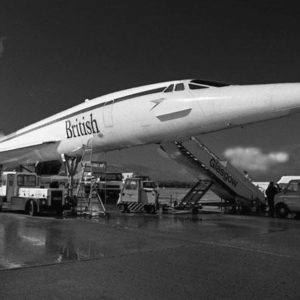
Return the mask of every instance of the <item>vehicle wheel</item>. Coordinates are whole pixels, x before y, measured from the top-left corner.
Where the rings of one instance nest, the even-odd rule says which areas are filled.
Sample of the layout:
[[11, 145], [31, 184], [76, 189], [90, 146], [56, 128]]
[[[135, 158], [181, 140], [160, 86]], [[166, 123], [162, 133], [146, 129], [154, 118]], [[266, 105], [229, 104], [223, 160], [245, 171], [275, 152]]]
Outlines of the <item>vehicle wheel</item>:
[[61, 207], [57, 209], [56, 212], [58, 216], [62, 216], [63, 214], [63, 208]]
[[156, 211], [155, 206], [153, 205], [146, 205], [148, 206], [144, 206], [144, 209], [146, 213], [150, 214], [154, 214]]
[[119, 210], [123, 213], [129, 212], [129, 211], [126, 204], [118, 204], [117, 206]]
[[276, 210], [276, 215], [281, 218], [283, 218], [287, 217], [288, 213], [289, 213], [289, 211], [288, 207], [284, 204], [278, 204], [276, 207], [275, 212]]
[[28, 209], [27, 210], [29, 215], [31, 216], [35, 216], [37, 213], [37, 206], [35, 201], [34, 200], [30, 200], [30, 201], [28, 205]]
[[2, 210], [2, 205], [0, 205], [0, 213]]
[[300, 213], [296, 213], [295, 217], [296, 219], [300, 219]]

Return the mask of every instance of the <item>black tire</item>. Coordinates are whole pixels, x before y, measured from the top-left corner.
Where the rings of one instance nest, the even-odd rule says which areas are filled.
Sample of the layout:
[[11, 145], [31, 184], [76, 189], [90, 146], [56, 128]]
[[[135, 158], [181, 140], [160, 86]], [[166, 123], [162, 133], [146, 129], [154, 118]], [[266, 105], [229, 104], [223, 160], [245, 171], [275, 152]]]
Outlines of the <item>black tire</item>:
[[33, 216], [37, 215], [37, 205], [35, 201], [34, 200], [30, 200], [27, 206], [27, 211], [28, 215]]
[[300, 213], [296, 213], [295, 218], [296, 219], [300, 219]]
[[147, 205], [143, 207], [145, 208], [144, 209], [146, 213], [150, 214], [154, 214], [156, 211], [155, 206], [153, 205]]
[[122, 204], [118, 204], [117, 207], [119, 210], [120, 211], [122, 212], [123, 210], [123, 205]]
[[117, 206], [119, 210], [123, 213], [129, 212], [128, 211], [127, 205], [123, 204], [118, 204]]
[[0, 205], [0, 213], [2, 210], [2, 205]]
[[276, 213], [276, 217], [277, 216], [280, 218], [286, 218], [289, 212], [289, 210], [287, 206], [285, 204], [281, 203], [277, 205], [275, 209]]
[[61, 207], [59, 208], [57, 208], [56, 211], [57, 216], [62, 216], [63, 214], [63, 208]]

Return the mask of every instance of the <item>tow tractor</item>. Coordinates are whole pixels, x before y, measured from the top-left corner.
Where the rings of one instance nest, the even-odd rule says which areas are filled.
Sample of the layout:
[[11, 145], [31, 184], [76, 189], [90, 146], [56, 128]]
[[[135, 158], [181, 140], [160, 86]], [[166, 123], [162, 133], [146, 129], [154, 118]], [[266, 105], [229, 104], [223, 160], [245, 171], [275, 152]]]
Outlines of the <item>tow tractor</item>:
[[159, 203], [158, 198], [159, 198], [158, 189], [156, 182], [146, 179], [142, 177], [138, 177], [134, 178], [126, 178], [122, 189], [117, 203], [117, 207], [123, 212], [138, 212], [155, 213], [159, 207]]
[[64, 191], [63, 189], [55, 188], [42, 188], [38, 186], [38, 177], [36, 173], [29, 173], [12, 171], [10, 172], [4, 172], [1, 174], [0, 195], [0, 210], [19, 211], [24, 211], [32, 216], [45, 211], [55, 211], [59, 214], [61, 214], [63, 210], [67, 205], [67, 204], [63, 197]]

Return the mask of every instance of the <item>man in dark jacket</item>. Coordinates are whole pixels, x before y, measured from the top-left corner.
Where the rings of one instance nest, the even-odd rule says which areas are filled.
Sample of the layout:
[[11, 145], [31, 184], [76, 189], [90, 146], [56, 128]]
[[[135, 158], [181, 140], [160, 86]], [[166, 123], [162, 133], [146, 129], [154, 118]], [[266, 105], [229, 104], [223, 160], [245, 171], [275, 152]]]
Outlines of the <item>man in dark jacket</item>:
[[272, 217], [274, 216], [274, 198], [275, 196], [278, 192], [277, 188], [275, 187], [274, 182], [271, 181], [268, 186], [266, 190], [267, 202], [268, 202], [269, 210], [269, 216]]

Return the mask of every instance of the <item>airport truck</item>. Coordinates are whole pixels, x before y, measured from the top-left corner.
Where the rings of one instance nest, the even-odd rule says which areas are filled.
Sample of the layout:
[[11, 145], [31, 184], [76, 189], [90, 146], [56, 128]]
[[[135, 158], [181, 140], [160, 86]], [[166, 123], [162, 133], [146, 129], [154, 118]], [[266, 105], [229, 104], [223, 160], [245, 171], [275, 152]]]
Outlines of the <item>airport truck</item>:
[[275, 211], [277, 216], [282, 218], [287, 217], [289, 213], [295, 213], [296, 215], [300, 215], [300, 179], [296, 180], [291, 180], [285, 188], [279, 193], [275, 195], [274, 201]]
[[66, 205], [63, 195], [65, 190], [57, 188], [42, 188], [38, 186], [38, 176], [34, 173], [17, 172], [13, 171], [11, 172], [4, 172], [1, 174], [0, 195], [0, 210], [20, 211], [24, 211], [32, 216], [45, 211], [55, 211], [60, 215]]
[[158, 190], [156, 182], [140, 177], [140, 178], [126, 178], [118, 200], [117, 205], [119, 209], [123, 212], [138, 212], [155, 213], [159, 207], [159, 203], [158, 199], [159, 197]]
[[99, 166], [104, 163], [98, 162], [93, 164], [91, 163], [86, 163], [83, 167], [82, 181], [85, 187], [85, 190], [88, 195], [89, 192], [90, 184], [93, 179], [96, 180], [98, 192], [102, 200], [106, 203], [116, 204], [117, 200], [118, 200], [122, 185], [123, 181], [122, 180], [122, 173], [112, 172], [106, 172], [105, 169], [107, 167]]
[[118, 173], [109, 172], [102, 174], [99, 178], [98, 185], [100, 198], [101, 197], [105, 202], [105, 203], [116, 204], [118, 200], [119, 196], [122, 186], [123, 183], [122, 178], [122, 173]]

